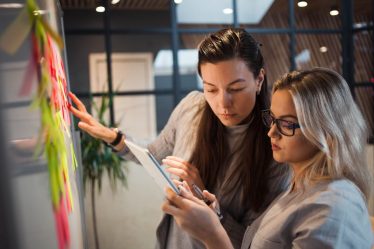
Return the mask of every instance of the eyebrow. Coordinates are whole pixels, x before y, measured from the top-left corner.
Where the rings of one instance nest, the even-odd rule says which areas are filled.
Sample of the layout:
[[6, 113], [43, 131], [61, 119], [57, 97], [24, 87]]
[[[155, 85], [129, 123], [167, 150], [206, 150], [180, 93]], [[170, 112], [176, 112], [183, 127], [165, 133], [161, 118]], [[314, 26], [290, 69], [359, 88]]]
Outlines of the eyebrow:
[[[286, 115], [282, 115], [276, 118], [278, 119], [289, 118], [293, 118], [297, 120], [297, 117], [293, 115], [288, 114]], [[270, 110], [270, 112], [273, 116], [275, 114]]]
[[[234, 80], [230, 82], [229, 82], [228, 86], [232, 85], [236, 83], [245, 82], [245, 79], [241, 78], [239, 78]], [[204, 81], [203, 80], [203, 84], [212, 85], [210, 86], [215, 86], [215, 84]]]

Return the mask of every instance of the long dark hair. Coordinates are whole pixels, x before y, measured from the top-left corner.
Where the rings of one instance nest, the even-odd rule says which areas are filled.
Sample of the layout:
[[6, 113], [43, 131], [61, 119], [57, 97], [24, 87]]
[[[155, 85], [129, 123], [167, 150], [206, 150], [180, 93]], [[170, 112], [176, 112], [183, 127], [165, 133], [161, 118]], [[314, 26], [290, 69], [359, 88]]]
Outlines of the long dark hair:
[[[258, 211], [269, 203], [265, 203], [269, 193], [268, 184], [268, 171], [269, 167], [272, 162], [272, 153], [269, 139], [267, 136], [267, 129], [263, 124], [261, 118], [261, 110], [269, 108], [269, 97], [267, 87], [266, 75], [260, 93], [256, 98], [256, 102], [253, 111], [250, 115], [253, 119], [247, 130], [240, 149], [234, 153], [239, 153], [239, 159], [237, 167], [239, 177], [239, 181], [234, 184], [229, 188], [222, 188], [225, 193], [231, 191], [237, 186], [242, 186], [241, 201], [244, 206]], [[190, 159], [190, 162], [198, 167], [201, 176], [206, 188], [211, 191], [216, 187], [218, 175], [220, 171], [228, 161], [229, 153], [227, 140], [225, 134], [225, 127], [215, 115], [209, 105], [206, 102], [203, 110], [203, 114], [198, 127], [196, 144]], [[260, 50], [260, 44], [254, 40], [252, 36], [243, 29], [223, 29], [206, 37], [199, 45], [198, 62], [198, 71], [201, 77], [201, 65], [208, 63], [215, 63], [236, 58], [242, 59], [256, 78], [259, 74], [264, 65], [263, 57]]]

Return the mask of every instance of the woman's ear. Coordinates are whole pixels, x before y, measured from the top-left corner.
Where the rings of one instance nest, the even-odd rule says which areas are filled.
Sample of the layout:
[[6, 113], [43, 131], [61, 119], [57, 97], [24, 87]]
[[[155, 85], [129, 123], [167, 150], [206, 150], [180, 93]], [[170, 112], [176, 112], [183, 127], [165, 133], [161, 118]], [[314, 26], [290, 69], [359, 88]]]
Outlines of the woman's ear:
[[256, 80], [256, 90], [258, 94], [260, 93], [262, 85], [264, 81], [265, 77], [265, 71], [263, 67], [260, 71], [258, 76]]

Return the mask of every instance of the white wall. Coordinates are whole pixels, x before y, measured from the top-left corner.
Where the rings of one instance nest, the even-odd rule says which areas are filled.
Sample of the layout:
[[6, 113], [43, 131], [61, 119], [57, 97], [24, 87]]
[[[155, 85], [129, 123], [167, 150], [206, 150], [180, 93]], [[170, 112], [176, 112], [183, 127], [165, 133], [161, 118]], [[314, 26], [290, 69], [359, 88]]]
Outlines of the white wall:
[[[104, 179], [101, 193], [96, 193], [96, 203], [97, 223], [100, 247], [102, 249], [133, 249], [131, 248], [143, 249], [154, 248], [156, 236], [155, 235], [156, 228], [162, 216], [161, 205], [163, 199], [163, 195], [161, 191], [151, 178], [147, 175], [142, 167], [131, 162], [128, 162], [129, 171], [128, 178], [128, 188], [118, 187], [116, 192], [112, 192], [108, 178], [104, 176]], [[86, 191], [85, 201], [86, 223], [89, 248], [94, 248], [93, 227], [92, 222], [91, 191]]]
[[[163, 193], [142, 167], [131, 162], [126, 162], [129, 172], [127, 176], [128, 182], [128, 189], [119, 187], [117, 192], [112, 192], [108, 178], [105, 175], [101, 193], [96, 193], [97, 220], [100, 249], [115, 249], [132, 248], [143, 249], [154, 248], [156, 228], [162, 216], [161, 206], [163, 198]], [[114, 98], [115, 121], [119, 123], [118, 127], [124, 132], [136, 138], [148, 141], [156, 137], [155, 96], [120, 96]], [[154, 90], [152, 53], [113, 53], [112, 57], [113, 79], [113, 89], [117, 91]], [[104, 53], [90, 54], [90, 83], [92, 92], [101, 92], [107, 89], [106, 68], [106, 58]], [[94, 242], [92, 222], [91, 193], [87, 188], [85, 202], [88, 243], [90, 248], [94, 248]]]

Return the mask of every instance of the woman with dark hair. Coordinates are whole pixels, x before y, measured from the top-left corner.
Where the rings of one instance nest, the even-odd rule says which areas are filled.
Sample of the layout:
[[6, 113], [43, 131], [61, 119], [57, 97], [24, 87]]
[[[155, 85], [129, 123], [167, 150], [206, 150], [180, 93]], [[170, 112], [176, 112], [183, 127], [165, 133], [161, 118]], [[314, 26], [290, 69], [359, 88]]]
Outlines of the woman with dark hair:
[[[370, 249], [373, 245], [373, 236], [367, 207], [367, 203], [372, 189], [372, 178], [366, 161], [365, 148], [367, 137], [367, 129], [362, 115], [352, 97], [348, 84], [339, 74], [329, 69], [317, 68], [310, 70], [287, 73], [273, 85], [273, 95], [270, 108], [263, 111], [263, 123], [269, 127], [268, 135], [272, 144], [273, 156], [277, 162], [288, 164], [293, 173], [293, 177], [289, 189], [278, 196], [263, 214], [247, 228], [241, 249], [276, 249], [280, 248], [327, 249]], [[203, 202], [192, 195], [187, 184], [183, 183], [181, 188], [183, 197], [174, 195], [171, 191], [166, 192], [169, 200], [164, 203], [163, 210], [174, 216], [176, 222], [194, 237], [202, 241], [207, 248], [232, 249], [232, 245], [216, 214]], [[212, 202], [215, 198], [206, 191], [202, 194]]]
[[[223, 215], [222, 224], [235, 247], [239, 248], [246, 228], [288, 184], [288, 169], [273, 162], [270, 142], [266, 137], [267, 129], [261, 121], [261, 110], [269, 107], [266, 77], [264, 67], [264, 63], [259, 44], [244, 29], [224, 29], [207, 36], [199, 45], [198, 62], [198, 71], [203, 81], [203, 93], [195, 91], [190, 93], [178, 104], [160, 135], [148, 147], [150, 152], [167, 167], [167, 171], [185, 181], [191, 186], [195, 185], [201, 189], [206, 189], [215, 194], [219, 201], [220, 211]], [[158, 248], [204, 248], [203, 244], [191, 237], [177, 226], [172, 216], [165, 215], [157, 230]], [[93, 136], [101, 139], [108, 143], [118, 140], [118, 132], [102, 126], [87, 113], [83, 105], [72, 93], [71, 97], [79, 109], [72, 107], [71, 110], [76, 117], [80, 118], [79, 127]], [[113, 146], [128, 159], [135, 159], [127, 149], [124, 138], [120, 133], [120, 142]]]

